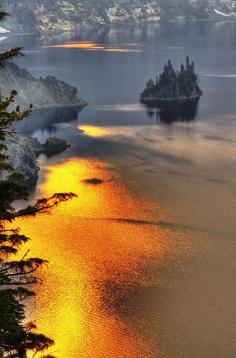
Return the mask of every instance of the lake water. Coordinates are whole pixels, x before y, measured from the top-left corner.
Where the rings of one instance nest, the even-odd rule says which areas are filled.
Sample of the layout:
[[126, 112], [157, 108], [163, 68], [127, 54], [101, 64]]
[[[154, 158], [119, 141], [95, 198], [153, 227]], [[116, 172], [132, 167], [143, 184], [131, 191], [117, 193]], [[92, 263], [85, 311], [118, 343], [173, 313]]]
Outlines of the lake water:
[[[78, 193], [78, 198], [56, 208], [49, 214], [18, 221], [23, 233], [33, 238], [29, 246], [32, 254], [48, 259], [51, 264], [41, 272], [43, 283], [38, 289], [38, 296], [30, 309], [32, 318], [37, 320], [39, 329], [55, 339], [56, 344], [48, 351], [60, 358], [119, 358], [123, 357], [188, 358], [230, 358], [236, 356], [236, 284], [236, 247], [235, 242], [236, 220], [236, 22], [197, 22], [152, 24], [134, 27], [114, 27], [95, 34], [37, 39], [33, 36], [10, 36], [2, 46], [23, 42], [27, 56], [18, 62], [37, 76], [54, 75], [78, 87], [81, 95], [91, 104], [81, 112], [76, 120], [60, 121], [47, 125], [39, 121], [29, 127], [25, 125], [25, 131], [44, 141], [50, 134], [66, 139], [72, 146], [65, 152], [52, 158], [40, 157], [41, 171], [38, 185], [32, 197], [47, 196], [60, 191], [72, 191]], [[157, 75], [169, 57], [177, 68], [187, 55], [194, 60], [204, 94], [199, 103], [195, 118], [184, 119], [161, 115], [158, 111], [147, 109], [140, 104], [138, 99], [147, 79]], [[88, 184], [85, 179], [98, 178], [103, 181], [101, 185]]]

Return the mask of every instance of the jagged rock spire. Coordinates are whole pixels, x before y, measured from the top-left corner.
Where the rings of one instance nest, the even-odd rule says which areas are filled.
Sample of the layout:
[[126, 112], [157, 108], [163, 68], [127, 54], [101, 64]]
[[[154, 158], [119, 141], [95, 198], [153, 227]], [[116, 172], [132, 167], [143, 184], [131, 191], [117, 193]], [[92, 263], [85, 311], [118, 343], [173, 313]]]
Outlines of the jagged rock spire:
[[198, 77], [195, 73], [194, 66], [194, 62], [190, 62], [189, 56], [186, 56], [186, 69], [182, 62], [180, 72], [174, 70], [170, 58], [167, 63], [168, 64], [164, 63], [163, 71], [158, 78], [157, 76], [155, 84], [151, 78], [147, 83], [147, 86], [141, 95], [141, 99], [145, 98], [162, 99], [172, 99], [198, 97], [202, 96], [202, 92], [199, 87], [198, 82]]

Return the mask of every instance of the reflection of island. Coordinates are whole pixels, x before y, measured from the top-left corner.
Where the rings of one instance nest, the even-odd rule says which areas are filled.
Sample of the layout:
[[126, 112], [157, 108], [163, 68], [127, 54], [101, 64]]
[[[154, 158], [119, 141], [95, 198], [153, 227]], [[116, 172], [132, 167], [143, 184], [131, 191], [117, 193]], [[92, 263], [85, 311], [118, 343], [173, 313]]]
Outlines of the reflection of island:
[[140, 96], [140, 101], [149, 108], [156, 108], [160, 110], [157, 112], [160, 117], [160, 121], [169, 122], [180, 119], [181, 120], [189, 120], [194, 118], [196, 112], [199, 99], [202, 94], [199, 84], [198, 76], [195, 72], [194, 67], [194, 63], [189, 61], [189, 57], [186, 57], [186, 67], [182, 63], [180, 72], [175, 71], [170, 60], [164, 66], [163, 72], [157, 78], [155, 84], [152, 79], [148, 80], [146, 87]]
[[194, 102], [179, 104], [178, 102], [177, 106], [175, 103], [170, 104], [167, 108], [163, 109], [161, 109], [154, 105], [148, 104], [145, 105], [147, 109], [147, 113], [151, 118], [155, 115], [158, 122], [163, 123], [170, 124], [175, 121], [179, 121], [186, 122], [194, 120], [195, 116], [196, 116], [198, 104], [198, 99]]

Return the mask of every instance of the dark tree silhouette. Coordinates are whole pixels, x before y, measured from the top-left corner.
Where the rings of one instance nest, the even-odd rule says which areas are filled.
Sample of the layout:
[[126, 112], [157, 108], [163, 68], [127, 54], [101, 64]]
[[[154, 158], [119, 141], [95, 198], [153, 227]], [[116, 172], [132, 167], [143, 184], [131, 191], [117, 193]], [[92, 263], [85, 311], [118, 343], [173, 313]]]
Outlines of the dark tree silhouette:
[[[0, 98], [0, 206], [0, 358], [26, 358], [28, 349], [35, 352], [43, 351], [52, 345], [54, 341], [41, 334], [36, 333], [36, 326], [32, 323], [25, 324], [25, 301], [36, 294], [28, 286], [38, 282], [36, 271], [47, 262], [39, 258], [28, 258], [28, 252], [23, 256], [21, 260], [13, 260], [13, 256], [18, 253], [21, 246], [29, 240], [29, 238], [21, 234], [18, 228], [12, 227], [14, 219], [20, 216], [34, 215], [47, 210], [61, 202], [76, 196], [71, 193], [58, 193], [47, 199], [45, 198], [38, 200], [35, 205], [29, 206], [17, 212], [14, 209], [14, 201], [22, 199], [26, 200], [28, 196], [27, 190], [24, 184], [24, 178], [12, 168], [8, 160], [6, 138], [11, 135], [12, 131], [11, 126], [13, 122], [21, 120], [31, 114], [32, 106], [27, 110], [23, 111], [17, 106], [13, 109], [9, 110], [9, 106], [14, 104], [17, 93], [13, 90], [9, 97], [5, 98]], [[20, 47], [1, 53], [0, 54], [0, 67], [4, 67], [5, 63], [15, 57], [21, 55], [21, 48]], [[0, 20], [3, 20], [8, 14], [0, 10]]]

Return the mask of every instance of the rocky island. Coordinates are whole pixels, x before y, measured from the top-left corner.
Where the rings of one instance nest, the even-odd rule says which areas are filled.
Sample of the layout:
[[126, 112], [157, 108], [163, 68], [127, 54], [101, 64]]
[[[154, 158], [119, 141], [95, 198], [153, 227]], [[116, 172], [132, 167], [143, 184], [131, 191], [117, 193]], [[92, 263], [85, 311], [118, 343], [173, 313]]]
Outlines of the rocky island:
[[174, 70], [170, 59], [167, 64], [164, 64], [164, 68], [162, 73], [157, 77], [155, 82], [151, 79], [147, 81], [146, 87], [140, 96], [140, 101], [145, 104], [152, 104], [162, 109], [165, 109], [169, 106], [176, 106], [186, 104], [196, 104], [202, 95], [202, 91], [199, 87], [199, 81], [198, 76], [195, 72], [194, 63], [190, 63], [189, 57], [187, 55], [186, 60], [186, 65], [181, 64], [181, 68], [179, 72]]

